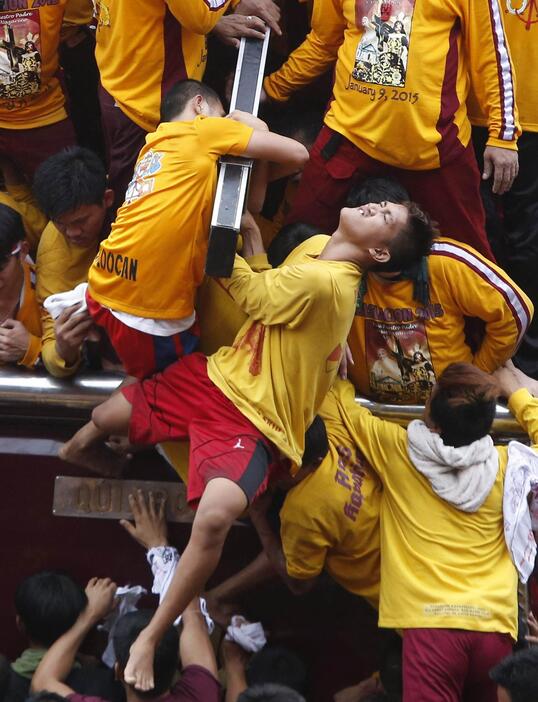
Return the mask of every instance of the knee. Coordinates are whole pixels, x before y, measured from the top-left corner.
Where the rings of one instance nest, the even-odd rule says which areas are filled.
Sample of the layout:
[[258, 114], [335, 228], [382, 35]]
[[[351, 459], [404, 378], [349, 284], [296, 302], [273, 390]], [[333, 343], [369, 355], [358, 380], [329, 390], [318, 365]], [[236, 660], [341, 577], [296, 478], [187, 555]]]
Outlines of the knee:
[[105, 432], [109, 430], [111, 425], [112, 414], [111, 410], [109, 406], [109, 401], [106, 401], [93, 409], [91, 417], [92, 421], [99, 430]]

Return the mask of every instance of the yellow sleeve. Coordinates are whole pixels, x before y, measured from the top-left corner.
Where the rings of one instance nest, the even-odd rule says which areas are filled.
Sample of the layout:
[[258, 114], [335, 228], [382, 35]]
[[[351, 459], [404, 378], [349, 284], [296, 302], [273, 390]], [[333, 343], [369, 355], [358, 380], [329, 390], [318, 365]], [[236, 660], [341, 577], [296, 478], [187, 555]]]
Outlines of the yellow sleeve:
[[268, 261], [266, 253], [259, 253], [261, 254], [256, 254], [245, 259], [249, 266], [255, 272], [261, 272], [267, 270], [271, 270], [272, 268]]
[[531, 440], [531, 444], [538, 445], [538, 398], [533, 397], [526, 388], [521, 388], [511, 395], [508, 402], [508, 407], [519, 423], [527, 433]]
[[41, 357], [46, 369], [52, 376], [60, 378], [71, 376], [77, 371], [81, 360], [80, 355], [75, 364], [68, 366], [65, 361], [58, 353], [56, 347], [56, 339], [55, 334], [54, 321], [44, 308], [42, 311], [42, 340]]
[[342, 0], [315, 0], [311, 24], [311, 30], [301, 45], [292, 53], [284, 64], [275, 72], [267, 77], [264, 82], [264, 88], [268, 96], [277, 101], [285, 101], [298, 89], [310, 83], [318, 76], [325, 72], [336, 59], [339, 47], [343, 41], [346, 22], [342, 9]]
[[30, 333], [28, 346], [25, 354], [22, 359], [17, 364], [29, 368], [33, 368], [38, 360], [41, 352], [42, 346], [42, 339]]
[[532, 318], [533, 306], [529, 299], [501, 268], [493, 264], [473, 250], [454, 243], [442, 242], [438, 245], [449, 249], [459, 257], [457, 260], [448, 256], [430, 256], [433, 265], [439, 265], [447, 272], [443, 277], [457, 306], [464, 315], [481, 319], [486, 323], [484, 339], [473, 360], [474, 365], [487, 372], [492, 372], [513, 356]]
[[281, 526], [281, 533], [282, 547], [286, 562], [286, 569], [289, 576], [298, 579], [308, 579], [318, 576], [324, 568], [327, 552], [333, 545], [327, 541], [321, 533], [306, 528], [292, 521], [284, 520]]
[[233, 272], [230, 278], [218, 280], [244, 312], [255, 320], [261, 321], [264, 325], [301, 323], [304, 315], [315, 304], [320, 303], [320, 299], [332, 293], [332, 279], [324, 267], [315, 263], [300, 265], [289, 265], [282, 268], [272, 269], [257, 273], [252, 270], [243, 258], [236, 254]]
[[488, 145], [512, 149], [517, 149], [517, 139], [521, 132], [515, 100], [515, 78], [503, 22], [502, 11], [498, 0], [475, 0], [471, 2], [461, 2], [465, 9], [462, 24], [465, 37], [471, 83], [482, 112], [486, 117], [489, 131]]
[[212, 31], [214, 27], [225, 12], [230, 4], [230, 0], [166, 0], [166, 4], [172, 13], [184, 28], [196, 34], [205, 35]]
[[36, 203], [29, 187], [23, 184], [7, 185], [7, 199], [4, 193], [0, 193], [0, 202], [9, 206], [12, 204], [8, 198], [12, 198], [15, 208], [22, 217], [26, 234], [26, 238], [32, 251], [36, 251], [42, 233], [48, 222], [46, 217], [39, 208]]
[[229, 154], [239, 156], [244, 153], [248, 145], [254, 130], [250, 127], [244, 124], [231, 119], [215, 117], [207, 117], [195, 121], [195, 125], [203, 149], [208, 153], [218, 156]]

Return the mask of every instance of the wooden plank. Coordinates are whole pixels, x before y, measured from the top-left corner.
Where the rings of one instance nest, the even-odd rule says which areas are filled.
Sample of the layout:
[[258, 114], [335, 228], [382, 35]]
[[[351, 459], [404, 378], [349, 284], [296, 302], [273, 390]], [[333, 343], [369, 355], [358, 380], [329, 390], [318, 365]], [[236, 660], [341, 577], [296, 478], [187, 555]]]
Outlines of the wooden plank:
[[102, 519], [133, 519], [127, 496], [139, 488], [147, 495], [151, 490], [158, 501], [166, 499], [166, 520], [170, 522], [192, 523], [195, 514], [186, 503], [186, 488], [183, 483], [156, 481], [130, 480], [117, 480], [102, 478], [56, 476], [53, 501], [53, 514], [57, 516]]

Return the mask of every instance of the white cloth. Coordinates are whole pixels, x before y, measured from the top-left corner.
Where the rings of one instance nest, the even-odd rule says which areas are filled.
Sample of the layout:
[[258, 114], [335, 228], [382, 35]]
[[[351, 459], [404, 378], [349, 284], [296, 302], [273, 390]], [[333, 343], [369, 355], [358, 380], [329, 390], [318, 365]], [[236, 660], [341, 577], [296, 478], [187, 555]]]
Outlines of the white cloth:
[[413, 420], [408, 427], [408, 454], [411, 461], [419, 472], [427, 478], [434, 492], [441, 498], [461, 511], [472, 513], [477, 511], [485, 501], [490, 493], [496, 479], [499, 465], [499, 457], [490, 436], [485, 436], [469, 445], [456, 448], [444, 444], [440, 436], [432, 431], [420, 420]]
[[76, 310], [76, 314], [82, 313], [87, 309], [86, 298], [87, 283], [81, 283], [71, 290], [65, 292], [54, 294], [46, 298], [43, 303], [45, 308], [53, 319], [57, 319], [65, 309], [78, 303], [80, 308]]
[[[507, 546], [522, 583], [526, 583], [534, 568], [537, 548], [533, 530], [538, 528], [538, 455], [530, 448], [516, 441], [511, 441], [508, 448], [508, 460], [504, 483], [503, 506], [504, 532]], [[530, 494], [530, 507], [528, 500]]]
[[141, 317], [120, 311], [108, 308], [111, 314], [125, 325], [129, 327], [151, 335], [164, 337], [174, 335], [187, 330], [193, 325], [196, 319], [195, 313], [186, 318], [172, 319], [157, 319]]
[[109, 668], [113, 668], [116, 661], [113, 645], [113, 635], [119, 618], [128, 613], [136, 610], [138, 601], [142, 595], [147, 594], [147, 591], [142, 586], [126, 586], [117, 588], [115, 596], [118, 601], [118, 605], [114, 609], [107, 617], [103, 623], [99, 628], [108, 632], [108, 641], [107, 646], [102, 656], [102, 660]]
[[[178, 551], [174, 547], [168, 546], [152, 547], [147, 553], [147, 560], [151, 567], [154, 578], [152, 589], [152, 593], [159, 595], [159, 603], [162, 602], [168, 590], [180, 559]], [[200, 609], [205, 619], [209, 634], [213, 633], [214, 627], [214, 623], [208, 612], [206, 602], [204, 598], [200, 597]], [[175, 627], [179, 625], [182, 619], [181, 614], [174, 623]]]
[[231, 623], [227, 629], [225, 640], [232, 641], [236, 643], [247, 652], [255, 653], [261, 650], [267, 643], [264, 631], [261, 622], [257, 622], [253, 623], [249, 622], [243, 617], [239, 615], [236, 615], [231, 618]]

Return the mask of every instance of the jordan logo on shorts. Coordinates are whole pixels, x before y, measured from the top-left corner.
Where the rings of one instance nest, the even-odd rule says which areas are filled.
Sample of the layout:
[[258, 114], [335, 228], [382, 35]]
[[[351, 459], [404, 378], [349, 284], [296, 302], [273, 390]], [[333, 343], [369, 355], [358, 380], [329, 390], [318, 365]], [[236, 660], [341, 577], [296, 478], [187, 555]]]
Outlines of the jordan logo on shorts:
[[233, 448], [235, 449], [239, 448], [240, 449], [245, 449], [246, 447], [242, 445], [241, 441], [241, 437], [240, 439], [239, 437], [236, 443]]

